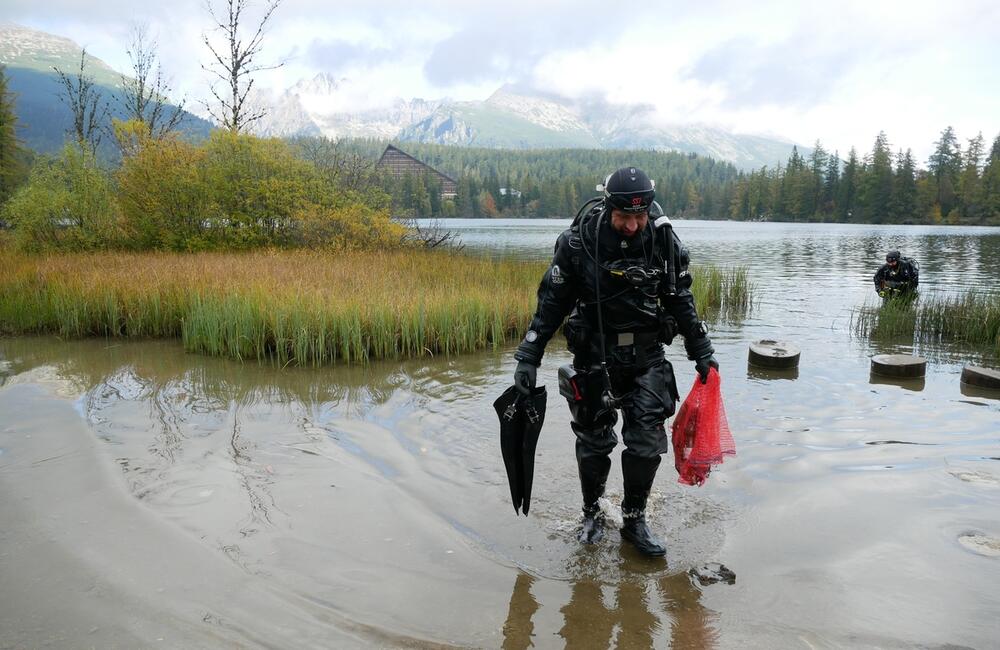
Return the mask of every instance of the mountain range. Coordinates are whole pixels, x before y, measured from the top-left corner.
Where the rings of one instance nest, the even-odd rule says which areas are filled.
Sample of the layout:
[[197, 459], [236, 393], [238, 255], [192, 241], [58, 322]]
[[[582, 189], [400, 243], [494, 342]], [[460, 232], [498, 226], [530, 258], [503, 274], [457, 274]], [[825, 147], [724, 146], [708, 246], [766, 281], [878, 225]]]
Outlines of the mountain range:
[[[69, 109], [60, 98], [63, 88], [54, 67], [72, 77], [79, 71], [82, 48], [70, 39], [9, 23], [0, 23], [0, 65], [4, 65], [10, 89], [15, 95], [15, 108], [18, 119], [17, 135], [25, 145], [35, 151], [51, 154], [62, 147], [72, 127], [72, 117]], [[93, 78], [95, 89], [107, 104], [112, 117], [122, 118], [125, 114], [120, 105], [122, 82], [122, 75], [98, 58], [88, 54], [85, 73]], [[209, 122], [186, 111], [180, 127], [181, 132], [191, 138], [204, 138], [213, 126]], [[115, 154], [108, 137], [103, 139], [102, 152], [108, 155]]]
[[745, 170], [786, 161], [794, 145], [791, 141], [766, 136], [739, 134], [714, 126], [698, 123], [663, 125], [657, 121], [654, 108], [649, 105], [612, 105], [602, 101], [580, 102], [520, 86], [505, 84], [484, 101], [427, 100], [398, 98], [386, 107], [344, 110], [337, 100], [338, 93], [350, 90], [350, 81], [323, 73], [299, 82], [278, 95], [259, 93], [254, 100], [269, 113], [256, 127], [261, 136], [323, 135], [331, 138], [364, 137], [451, 145], [525, 149], [544, 148], [631, 149], [690, 152], [728, 161]]
[[[745, 170], [785, 162], [793, 148], [793, 142], [773, 137], [735, 133], [719, 127], [695, 123], [664, 125], [656, 120], [654, 106], [638, 104], [623, 106], [600, 101], [581, 102], [517, 85], [504, 85], [483, 101], [457, 101], [449, 99], [397, 98], [385, 106], [361, 109], [343, 99], [354, 92], [350, 81], [323, 72], [279, 92], [257, 91], [251, 100], [268, 114], [254, 126], [257, 133], [266, 136], [326, 136], [332, 138], [364, 138], [464, 146], [525, 149], [566, 148], [655, 150], [693, 153], [728, 161]], [[11, 88], [16, 94], [20, 138], [35, 151], [50, 152], [60, 149], [72, 122], [69, 111], [59, 99], [61, 87], [53, 66], [70, 73], [79, 67], [81, 47], [70, 39], [11, 24], [0, 24], [0, 64], [5, 65]], [[115, 113], [115, 98], [120, 95], [121, 75], [96, 57], [88, 57], [88, 70]], [[212, 127], [207, 121], [188, 112], [182, 129], [193, 137], [203, 137]]]

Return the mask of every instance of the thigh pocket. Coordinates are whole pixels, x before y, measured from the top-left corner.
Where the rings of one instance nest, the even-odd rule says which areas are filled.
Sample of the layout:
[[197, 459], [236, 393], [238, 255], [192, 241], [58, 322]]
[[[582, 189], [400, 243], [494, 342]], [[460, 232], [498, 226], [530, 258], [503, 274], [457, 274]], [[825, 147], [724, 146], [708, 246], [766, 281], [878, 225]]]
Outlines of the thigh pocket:
[[678, 392], [671, 364], [664, 360], [650, 368], [637, 378], [637, 386], [634, 405], [636, 420], [646, 426], [656, 423], [661, 425], [665, 419], [673, 415], [678, 397]]

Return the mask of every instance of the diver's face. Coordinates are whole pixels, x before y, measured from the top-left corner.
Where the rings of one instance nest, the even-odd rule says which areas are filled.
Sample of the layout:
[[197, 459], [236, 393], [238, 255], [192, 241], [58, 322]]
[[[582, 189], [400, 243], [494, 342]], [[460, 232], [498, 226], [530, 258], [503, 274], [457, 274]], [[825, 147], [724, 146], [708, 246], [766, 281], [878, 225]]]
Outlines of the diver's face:
[[613, 229], [621, 235], [629, 239], [645, 229], [648, 222], [648, 212], [627, 212], [617, 209], [613, 209], [611, 213], [611, 224]]

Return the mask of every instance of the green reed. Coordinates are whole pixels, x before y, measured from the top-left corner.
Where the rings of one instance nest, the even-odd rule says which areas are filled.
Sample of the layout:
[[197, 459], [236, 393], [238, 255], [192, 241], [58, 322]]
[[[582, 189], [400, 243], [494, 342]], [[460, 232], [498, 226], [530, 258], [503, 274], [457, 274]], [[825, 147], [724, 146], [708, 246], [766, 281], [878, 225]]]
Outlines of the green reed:
[[728, 321], [742, 320], [752, 311], [757, 287], [749, 278], [749, 269], [745, 267], [721, 268], [709, 265], [702, 267], [695, 267], [691, 270], [693, 281], [691, 289], [697, 306], [704, 317], [711, 320], [720, 319]]
[[874, 339], [888, 339], [900, 337], [912, 337], [919, 341], [951, 341], [991, 347], [1000, 353], [1000, 293], [985, 293], [977, 291], [969, 291], [963, 294], [950, 296], [923, 296], [917, 299], [904, 296], [887, 300], [879, 304], [867, 304], [853, 312], [852, 319], [853, 329], [857, 335]]
[[[69, 339], [92, 336], [115, 337], [180, 338], [188, 351], [247, 360], [270, 360], [282, 365], [320, 365], [460, 353], [505, 346], [521, 337], [536, 307], [536, 289], [547, 264], [497, 260], [447, 252], [412, 251], [325, 253], [294, 251], [266, 251], [250, 253], [154, 254], [107, 253], [31, 256], [5, 251], [0, 266], [0, 334], [52, 333]], [[745, 269], [724, 270], [709, 267], [695, 271], [693, 291], [701, 311], [748, 311], [754, 289]]]

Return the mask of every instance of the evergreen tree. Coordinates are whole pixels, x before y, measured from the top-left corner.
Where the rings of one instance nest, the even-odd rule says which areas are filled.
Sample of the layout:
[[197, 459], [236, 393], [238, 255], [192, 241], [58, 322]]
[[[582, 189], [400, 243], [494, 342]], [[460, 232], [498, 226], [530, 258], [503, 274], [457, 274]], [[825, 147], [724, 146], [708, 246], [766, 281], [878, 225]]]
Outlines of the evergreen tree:
[[983, 203], [983, 190], [980, 175], [982, 167], [983, 150], [984, 144], [982, 133], [979, 133], [976, 137], [968, 141], [968, 147], [963, 159], [963, 168], [959, 179], [958, 192], [960, 203], [960, 211], [964, 219], [976, 221], [980, 221], [986, 216]]
[[824, 179], [821, 206], [821, 214], [826, 218], [830, 218], [834, 217], [836, 210], [836, 203], [839, 192], [841, 162], [839, 158], [839, 154], [836, 150], [832, 155], [828, 156], [826, 169]]
[[822, 146], [818, 139], [814, 145], [813, 153], [809, 156], [809, 163], [810, 179], [812, 184], [811, 193], [807, 207], [807, 211], [810, 216], [816, 216], [820, 211], [820, 207], [823, 200], [824, 174], [826, 170], [829, 155]]
[[455, 201], [458, 216], [467, 218], [475, 216], [476, 212], [474, 205], [478, 194], [478, 191], [472, 178], [468, 176], [462, 176], [458, 182]]
[[870, 155], [866, 162], [863, 178], [859, 188], [858, 201], [864, 220], [879, 223], [888, 219], [890, 215], [893, 191], [893, 176], [890, 150], [886, 134], [883, 130], [878, 135]]
[[935, 149], [928, 161], [930, 177], [935, 193], [935, 200], [942, 216], [948, 218], [958, 203], [958, 186], [962, 163], [960, 146], [952, 127], [948, 126], [942, 133], [940, 140], [934, 143]]
[[15, 110], [15, 103], [14, 94], [9, 90], [5, 67], [0, 64], [0, 206], [11, 196], [15, 187], [23, 181], [26, 171], [23, 160], [24, 152], [16, 135], [17, 118]]
[[794, 145], [793, 149], [782, 178], [780, 197], [782, 213], [797, 221], [807, 220], [813, 213], [813, 183], [810, 170], [806, 165], [806, 161], [799, 153]]
[[891, 216], [893, 222], [907, 222], [918, 218], [918, 200], [914, 160], [912, 156], [912, 152], [908, 149], [904, 154], [901, 149], [897, 154], [896, 171], [893, 183], [893, 191], [891, 207]]
[[416, 195], [416, 187], [418, 182], [412, 173], [406, 173], [399, 184], [399, 192], [393, 197], [396, 199], [393, 207], [405, 216], [420, 216], [415, 214], [414, 208]]
[[856, 151], [853, 146], [850, 151], [841, 177], [840, 188], [840, 194], [837, 212], [837, 218], [841, 221], [851, 222], [855, 219], [855, 215], [860, 167]]
[[411, 202], [410, 206], [415, 216], [421, 218], [431, 217], [433, 213], [430, 196], [430, 194], [427, 189], [427, 174], [421, 174], [416, 177], [409, 176], [413, 178]]
[[983, 211], [985, 216], [992, 219], [996, 223], [1000, 224], [1000, 135], [998, 135], [992, 145], [989, 157], [984, 168], [982, 178], [983, 202]]
[[429, 174], [424, 174], [425, 186], [429, 199], [430, 215], [434, 217], [438, 217], [442, 216], [441, 184], [439, 180]]
[[732, 199], [730, 203], [729, 216], [734, 219], [739, 220], [749, 220], [751, 217], [749, 197], [749, 182], [747, 176], [741, 174], [737, 181]]

